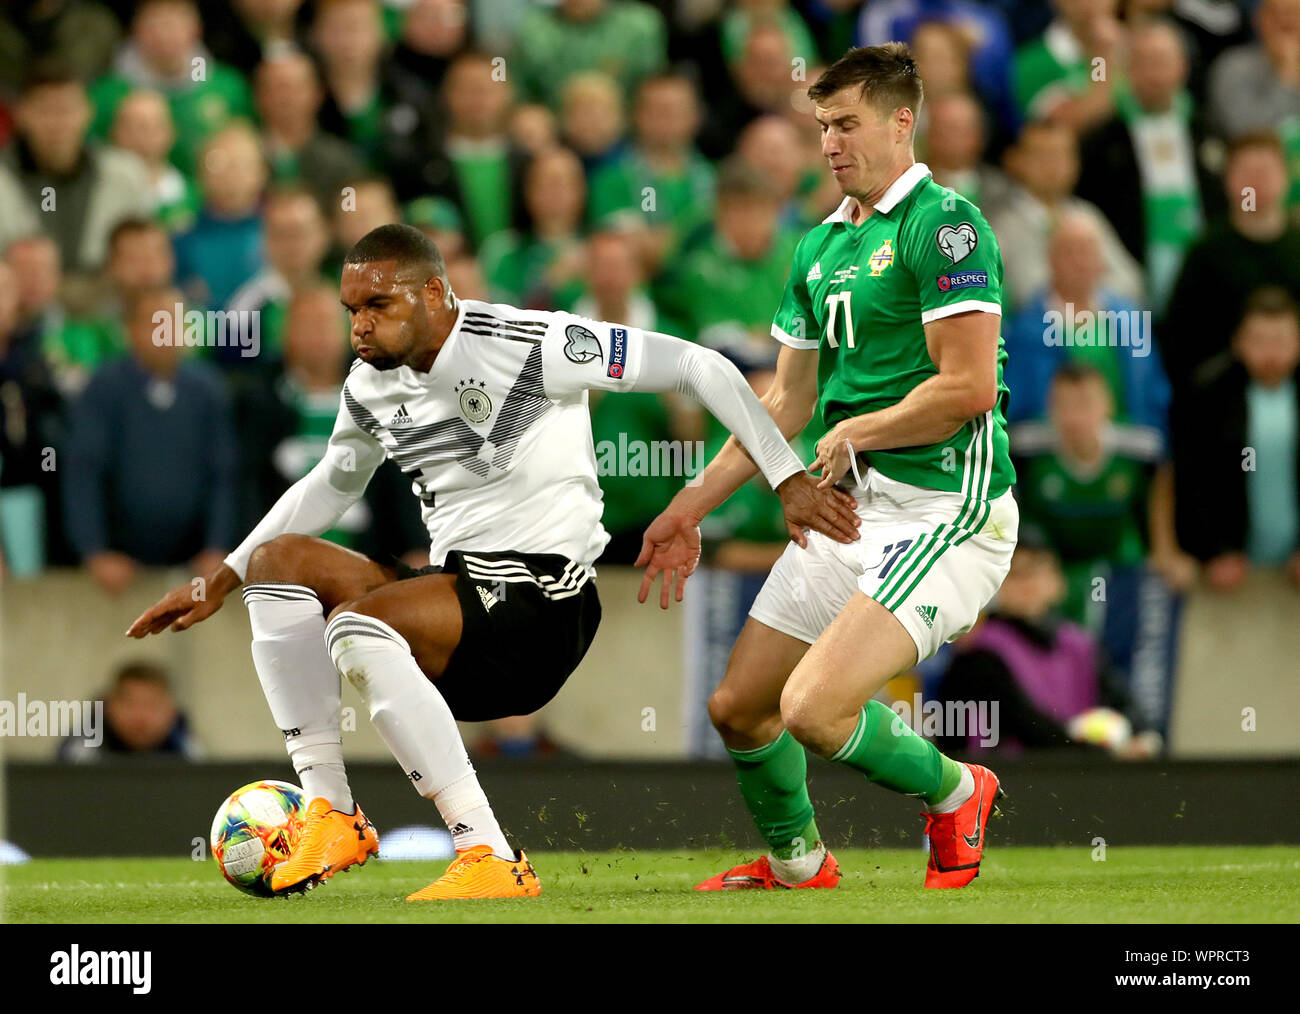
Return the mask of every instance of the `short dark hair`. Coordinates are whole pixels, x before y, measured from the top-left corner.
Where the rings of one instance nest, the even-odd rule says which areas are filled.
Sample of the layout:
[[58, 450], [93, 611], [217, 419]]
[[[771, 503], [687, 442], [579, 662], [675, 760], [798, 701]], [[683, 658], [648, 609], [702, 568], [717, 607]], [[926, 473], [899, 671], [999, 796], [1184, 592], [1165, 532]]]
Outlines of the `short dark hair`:
[[1099, 369], [1092, 365], [1083, 362], [1067, 361], [1060, 366], [1053, 374], [1052, 383], [1068, 383], [1081, 384], [1085, 382], [1097, 381], [1106, 386], [1106, 379]]
[[1276, 152], [1280, 159], [1285, 160], [1286, 156], [1285, 148], [1279, 136], [1276, 132], [1266, 129], [1260, 129], [1247, 132], [1237, 136], [1228, 141], [1226, 148], [1226, 160], [1230, 161], [1244, 151], [1256, 148], [1266, 148]]
[[906, 106], [918, 117], [925, 92], [911, 50], [905, 43], [891, 42], [882, 45], [852, 48], [823, 72], [806, 94], [815, 103], [819, 103], [845, 88], [860, 86], [860, 97], [868, 100], [880, 110], [888, 112]]
[[1300, 318], [1300, 308], [1287, 290], [1280, 286], [1272, 285], [1258, 288], [1251, 292], [1243, 307], [1241, 318], [1243, 322], [1249, 317], [1258, 316], [1276, 317], [1281, 316], [1289, 316], [1293, 318]]
[[115, 251], [120, 241], [127, 235], [149, 232], [155, 232], [167, 237], [167, 231], [158, 221], [141, 216], [130, 216], [116, 223], [110, 231], [107, 240], [107, 248], [110, 254]]
[[392, 260], [402, 267], [413, 267], [425, 274], [424, 281], [436, 276], [446, 280], [446, 265], [441, 252], [436, 245], [422, 230], [406, 224], [394, 223], [377, 227], [366, 234], [351, 247], [344, 260], [344, 264], [361, 264]]
[[149, 683], [164, 689], [170, 689], [170, 680], [167, 670], [161, 665], [150, 661], [140, 660], [133, 660], [125, 663], [116, 670], [112, 679], [112, 689], [116, 690], [127, 682], [140, 682]]
[[78, 75], [67, 61], [57, 56], [50, 55], [39, 58], [31, 64], [23, 75], [20, 90], [20, 96], [26, 96], [42, 88], [70, 86], [85, 87], [83, 78]]

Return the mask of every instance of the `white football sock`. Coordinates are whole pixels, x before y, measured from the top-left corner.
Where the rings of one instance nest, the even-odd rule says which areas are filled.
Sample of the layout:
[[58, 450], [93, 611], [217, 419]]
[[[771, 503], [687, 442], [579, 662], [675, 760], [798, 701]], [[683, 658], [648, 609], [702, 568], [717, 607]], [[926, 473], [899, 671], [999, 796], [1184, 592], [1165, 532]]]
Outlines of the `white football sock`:
[[974, 793], [974, 780], [968, 765], [962, 764], [961, 778], [955, 789], [947, 796], [934, 805], [927, 807], [928, 812], [938, 814], [950, 813], [954, 812], [967, 802]]
[[308, 801], [320, 797], [327, 799], [335, 810], [351, 814], [355, 808], [344, 766], [340, 722], [340, 679], [324, 643], [325, 620], [321, 603], [311, 588], [291, 584], [261, 583], [246, 586], [243, 593], [253, 633], [252, 657], [274, 720], [284, 735], [286, 748]]
[[768, 861], [774, 874], [785, 883], [797, 884], [808, 880], [817, 874], [825, 858], [827, 850], [822, 842], [818, 841], [813, 848], [802, 856], [784, 860], [772, 855], [768, 855]]
[[480, 844], [488, 844], [497, 856], [512, 861], [515, 857], [475, 776], [452, 713], [439, 691], [419, 668], [406, 641], [391, 627], [376, 618], [352, 612], [341, 612], [327, 625], [325, 639], [337, 670], [353, 684], [368, 707], [373, 724], [419, 793], [435, 802], [458, 851]]

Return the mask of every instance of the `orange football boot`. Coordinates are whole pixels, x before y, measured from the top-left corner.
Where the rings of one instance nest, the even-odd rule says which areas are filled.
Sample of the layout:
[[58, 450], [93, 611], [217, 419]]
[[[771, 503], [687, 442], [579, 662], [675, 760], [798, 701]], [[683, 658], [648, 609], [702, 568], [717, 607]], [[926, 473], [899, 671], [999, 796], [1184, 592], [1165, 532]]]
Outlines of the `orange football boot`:
[[939, 889], [964, 887], [978, 876], [984, 845], [985, 828], [991, 813], [998, 811], [995, 800], [1005, 795], [995, 774], [981, 765], [964, 764], [974, 777], [975, 788], [969, 800], [953, 813], [937, 814], [921, 811], [927, 822], [926, 831], [929, 840], [930, 854], [924, 887]]
[[407, 897], [406, 901], [423, 901], [453, 899], [482, 899], [534, 897], [541, 893], [541, 883], [525, 853], [519, 850], [516, 860], [506, 860], [495, 855], [489, 845], [483, 844], [459, 852], [442, 877], [423, 889]]
[[305, 823], [299, 838], [288, 859], [276, 866], [272, 874], [271, 886], [274, 893], [294, 893], [308, 890], [339, 872], [365, 862], [369, 856], [378, 853], [378, 838], [374, 828], [357, 805], [353, 814], [346, 814], [333, 809], [326, 799], [317, 797], [309, 804]]
[[695, 887], [695, 891], [716, 891], [721, 890], [831, 888], [836, 887], [841, 875], [838, 863], [828, 849], [825, 858], [814, 876], [800, 883], [790, 883], [780, 880], [775, 874], [766, 855], [753, 862], [740, 865], [706, 880]]

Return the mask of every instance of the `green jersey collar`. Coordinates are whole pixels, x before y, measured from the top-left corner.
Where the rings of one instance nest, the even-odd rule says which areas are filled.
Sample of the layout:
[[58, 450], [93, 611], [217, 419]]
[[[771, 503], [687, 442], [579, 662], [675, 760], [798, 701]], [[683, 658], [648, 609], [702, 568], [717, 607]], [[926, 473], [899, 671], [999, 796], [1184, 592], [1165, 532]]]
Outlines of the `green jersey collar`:
[[[932, 177], [932, 173], [926, 164], [917, 162], [913, 164], [891, 184], [882, 196], [873, 206], [875, 210], [887, 214], [891, 211], [922, 181]], [[856, 198], [846, 196], [836, 210], [823, 220], [823, 224], [838, 222], [851, 223]]]

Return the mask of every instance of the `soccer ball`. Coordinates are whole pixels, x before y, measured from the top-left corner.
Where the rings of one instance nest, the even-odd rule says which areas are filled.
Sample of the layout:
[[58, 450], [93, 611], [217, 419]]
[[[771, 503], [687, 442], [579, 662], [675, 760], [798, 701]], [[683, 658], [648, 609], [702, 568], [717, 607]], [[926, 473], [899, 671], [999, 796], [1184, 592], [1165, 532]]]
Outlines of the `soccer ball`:
[[307, 808], [302, 789], [281, 781], [265, 780], [248, 784], [238, 789], [225, 800], [214, 818], [210, 836], [212, 853], [224, 878], [241, 891], [259, 897], [271, 897], [270, 879], [274, 867], [287, 859], [301, 832]]

